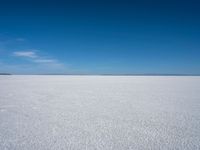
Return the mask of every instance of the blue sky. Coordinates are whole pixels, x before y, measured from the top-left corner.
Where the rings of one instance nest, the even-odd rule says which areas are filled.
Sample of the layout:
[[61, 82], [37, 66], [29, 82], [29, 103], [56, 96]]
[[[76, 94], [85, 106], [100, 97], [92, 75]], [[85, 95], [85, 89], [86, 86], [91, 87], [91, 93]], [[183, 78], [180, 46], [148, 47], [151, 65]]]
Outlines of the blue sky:
[[143, 0], [133, 1], [123, 0], [80, 1], [64, 1], [59, 0], [55, 1], [21, 0], [8, 0], [6, 1], [1, 1], [0, 10], [0, 72], [6, 72], [20, 74], [66, 73], [81, 73], [98, 74], [111, 73], [116, 74], [149, 73], [155, 73], [200, 74], [200, 2], [196, 1], [155, 1]]

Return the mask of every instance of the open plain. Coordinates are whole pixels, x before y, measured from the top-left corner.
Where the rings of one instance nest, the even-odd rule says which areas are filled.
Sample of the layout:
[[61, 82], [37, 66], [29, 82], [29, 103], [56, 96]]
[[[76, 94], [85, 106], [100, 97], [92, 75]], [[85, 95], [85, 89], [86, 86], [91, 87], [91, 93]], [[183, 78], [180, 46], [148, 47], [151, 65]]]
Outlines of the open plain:
[[200, 77], [190, 76], [44, 76], [31, 76], [13, 75], [11, 76], [0, 76], [0, 149], [3, 150], [99, 150], [179, 150], [200, 150]]

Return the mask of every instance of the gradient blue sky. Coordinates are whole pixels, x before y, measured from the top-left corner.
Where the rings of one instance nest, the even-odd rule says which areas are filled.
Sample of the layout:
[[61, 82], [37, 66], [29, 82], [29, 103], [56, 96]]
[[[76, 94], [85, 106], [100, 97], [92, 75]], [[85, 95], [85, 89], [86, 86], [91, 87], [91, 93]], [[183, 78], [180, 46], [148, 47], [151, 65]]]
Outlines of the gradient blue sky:
[[175, 0], [161, 1], [140, 0], [136, 1], [126, 0], [105, 0], [81, 1], [75, 0], [71, 1], [63, 0], [47, 1], [43, 0], [1, 0], [0, 7], [0, 72], [6, 72], [20, 74], [61, 73], [86, 73], [97, 74], [112, 73], [116, 74], [141, 73], [169, 73], [200, 74], [200, 2], [192, 0], [185, 1]]

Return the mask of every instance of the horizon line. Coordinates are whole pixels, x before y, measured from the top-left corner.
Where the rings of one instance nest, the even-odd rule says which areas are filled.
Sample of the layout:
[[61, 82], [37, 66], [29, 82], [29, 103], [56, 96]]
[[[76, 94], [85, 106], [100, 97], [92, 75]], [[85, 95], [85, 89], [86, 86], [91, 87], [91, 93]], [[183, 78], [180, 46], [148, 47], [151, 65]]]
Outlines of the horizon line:
[[89, 76], [96, 76], [94, 75], [101, 76], [200, 76], [200, 74], [195, 74], [179, 73], [126, 73], [118, 74], [112, 73], [114, 74], [110, 73], [94, 74], [90, 73], [92, 74], [87, 73], [89, 74], [85, 73], [43, 73], [39, 74], [41, 73], [37, 74], [39, 73], [33, 74], [35, 73], [29, 74], [18, 74], [12, 73], [14, 74], [10, 73], [0, 73], [0, 75], [67, 75], [65, 76], [70, 75], [74, 75]]

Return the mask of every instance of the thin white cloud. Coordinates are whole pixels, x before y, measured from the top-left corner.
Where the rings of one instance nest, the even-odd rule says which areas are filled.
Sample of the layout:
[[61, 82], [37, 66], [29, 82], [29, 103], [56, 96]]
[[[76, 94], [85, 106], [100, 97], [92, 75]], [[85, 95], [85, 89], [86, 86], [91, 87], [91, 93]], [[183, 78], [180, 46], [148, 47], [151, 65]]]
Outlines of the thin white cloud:
[[31, 62], [42, 65], [43, 66], [54, 68], [65, 68], [65, 65], [56, 59], [48, 58], [48, 56], [42, 56], [37, 53], [38, 52], [40, 51], [36, 50], [33, 50], [35, 51], [28, 50], [30, 51], [17, 51], [13, 53], [14, 56], [19, 57], [25, 58], [29, 60]]
[[12, 54], [17, 57], [21, 57], [34, 58], [38, 58], [38, 55], [33, 51], [17, 51]]
[[59, 63], [29, 63], [21, 64], [13, 63], [9, 64], [5, 62], [1, 62], [0, 60], [0, 72], [6, 73], [17, 74], [64, 74], [69, 72], [69, 66], [66, 65], [58, 62]]
[[54, 59], [53, 59], [35, 59], [34, 62], [39, 63], [54, 63], [58, 61]]

